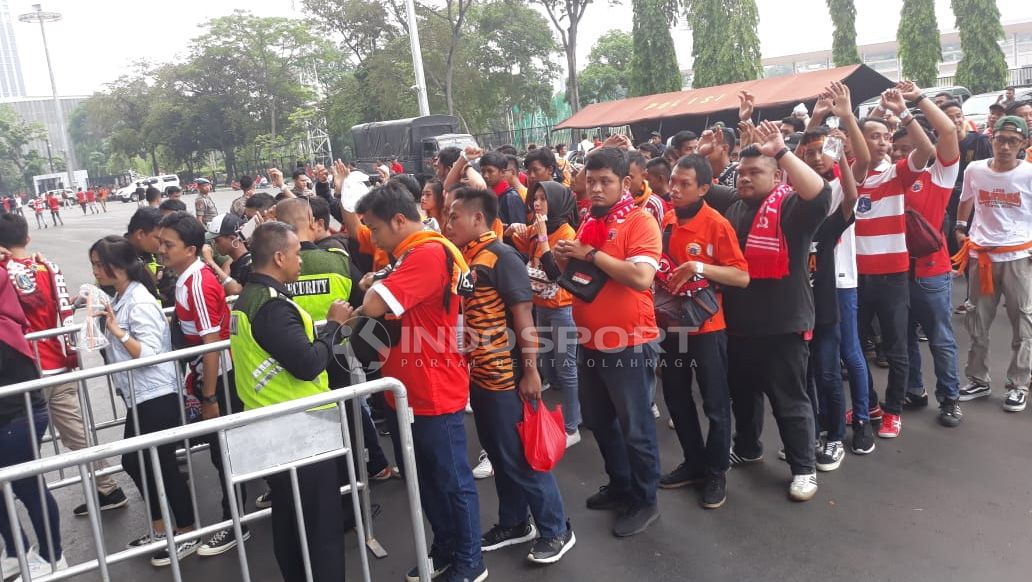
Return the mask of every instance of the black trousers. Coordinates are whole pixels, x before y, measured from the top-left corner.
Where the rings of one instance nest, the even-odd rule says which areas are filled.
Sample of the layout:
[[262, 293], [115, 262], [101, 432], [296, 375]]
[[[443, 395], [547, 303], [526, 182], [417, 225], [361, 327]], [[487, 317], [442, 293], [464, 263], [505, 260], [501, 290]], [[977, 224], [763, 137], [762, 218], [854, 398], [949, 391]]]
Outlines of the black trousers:
[[[194, 526], [193, 506], [188, 486], [178, 467], [175, 453], [178, 443], [170, 443], [157, 448], [162, 479], [170, 510], [175, 519], [175, 527], [182, 528]], [[172, 393], [139, 403], [133, 408], [128, 409], [125, 423], [124, 438], [136, 436], [135, 424], [138, 422], [141, 435], [175, 427], [181, 425], [180, 410], [181, 406], [178, 394]], [[122, 465], [130, 476], [141, 494], [146, 490], [149, 501], [150, 516], [152, 521], [162, 518], [157, 490], [149, 452], [146, 450], [141, 453], [128, 453], [122, 456]], [[141, 454], [143, 458], [142, 467], [140, 461]]]
[[787, 461], [794, 475], [807, 475], [815, 472], [815, 453], [813, 409], [807, 388], [807, 367], [810, 349], [800, 333], [755, 337], [728, 336], [728, 376], [736, 428], [733, 440], [735, 452], [745, 457], [754, 458], [760, 456], [763, 451], [761, 440], [764, 416], [763, 395], [769, 399], [785, 450]]
[[[222, 490], [221, 504], [222, 520], [227, 520], [231, 518], [228, 492], [228, 482], [222, 462], [221, 449], [217, 434], [209, 434], [198, 440], [209, 443], [212, 463], [216, 470], [219, 478]], [[216, 394], [218, 401], [220, 416], [224, 416], [234, 413], [242, 412], [244, 407], [236, 391], [234, 373], [231, 371], [225, 376], [228, 380], [228, 390], [223, 384], [223, 375], [218, 376]], [[247, 498], [246, 484], [240, 484], [238, 503], [242, 506]]]
[[[731, 442], [731, 407], [728, 383], [727, 336], [724, 330], [714, 332], [692, 335], [670, 333], [662, 343], [662, 356], [663, 394], [684, 454], [684, 462], [696, 475], [719, 476], [729, 469], [729, 454]], [[708, 432], [704, 440], [692, 387], [693, 376], [699, 387], [703, 411], [708, 420]]]
[[[881, 329], [882, 347], [889, 366], [888, 379], [883, 406], [885, 412], [901, 415], [909, 369], [907, 341], [909, 316], [909, 294], [907, 273], [883, 275], [861, 275], [859, 282], [859, 308], [862, 321], [872, 314], [877, 317]], [[871, 401], [871, 407], [877, 402], [877, 399]]]
[[302, 534], [298, 527], [296, 511], [289, 474], [285, 473], [272, 476], [268, 480], [271, 492], [274, 554], [285, 582], [302, 582], [306, 580], [301, 545], [303, 538], [307, 544], [314, 582], [342, 582], [345, 575], [344, 541], [346, 532], [339, 488], [338, 461], [331, 459], [298, 469], [298, 484], [305, 530]]

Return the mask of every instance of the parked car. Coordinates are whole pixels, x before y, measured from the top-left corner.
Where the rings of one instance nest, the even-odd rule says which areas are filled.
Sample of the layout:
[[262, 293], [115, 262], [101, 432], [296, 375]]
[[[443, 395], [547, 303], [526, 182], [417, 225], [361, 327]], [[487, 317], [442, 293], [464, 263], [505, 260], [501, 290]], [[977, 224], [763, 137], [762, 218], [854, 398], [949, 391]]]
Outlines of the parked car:
[[73, 206], [77, 204], [76, 195], [76, 191], [69, 188], [64, 188], [62, 189], [57, 189], [48, 191], [44, 194], [48, 196], [52, 194], [58, 196], [61, 200], [61, 206]]
[[[986, 125], [990, 106], [1002, 99], [1005, 93], [1004, 91], [995, 91], [986, 93], [975, 95], [963, 103], [963, 110], [966, 118], [975, 124], [979, 131], [983, 131]], [[1019, 100], [1032, 99], [1032, 87], [1017, 87], [1015, 90], [1015, 100]]]
[[154, 176], [145, 179], [141, 181], [145, 190], [149, 187], [153, 186], [161, 191], [163, 196], [167, 196], [169, 187], [180, 187], [180, 181], [178, 176], [173, 174], [168, 175]]
[[142, 180], [130, 184], [114, 191], [110, 195], [111, 200], [119, 200], [123, 202], [135, 202], [139, 200], [139, 198], [136, 193], [136, 190], [141, 187], [145, 190], [147, 186], [143, 184]]
[[[967, 101], [972, 96], [970, 91], [966, 88], [961, 86], [942, 86], [927, 88], [922, 91], [923, 95], [929, 98], [933, 98], [940, 93], [948, 93], [955, 99], [963, 103]], [[880, 100], [880, 96], [876, 96], [861, 103], [857, 106], [857, 115], [859, 119], [868, 116], [871, 110], [873, 110]]]

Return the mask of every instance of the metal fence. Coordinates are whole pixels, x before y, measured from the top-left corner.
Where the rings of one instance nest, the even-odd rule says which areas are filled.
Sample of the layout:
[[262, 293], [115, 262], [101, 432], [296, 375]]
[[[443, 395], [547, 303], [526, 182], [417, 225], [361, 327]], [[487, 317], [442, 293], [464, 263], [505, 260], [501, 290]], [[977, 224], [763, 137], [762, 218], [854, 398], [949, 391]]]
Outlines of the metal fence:
[[[340, 492], [361, 492], [351, 496], [357, 532], [369, 548], [372, 537], [368, 482], [363, 463], [356, 464], [353, 451], [362, 450], [361, 444], [352, 445], [345, 403], [373, 393], [391, 390], [395, 398], [413, 536], [421, 580], [429, 581], [429, 567], [419, 498], [406, 390], [396, 379], [384, 379], [335, 390], [323, 394], [95, 446], [0, 469], [0, 483], [15, 540], [15, 551], [21, 572], [28, 572], [26, 548], [18, 533], [23, 522], [15, 508], [13, 482], [35, 477], [40, 498], [44, 498], [44, 475], [74, 468], [79, 475], [49, 486], [81, 484], [86, 498], [96, 557], [39, 580], [57, 580], [97, 570], [104, 581], [112, 580], [108, 566], [164, 548], [174, 557], [175, 543], [200, 538], [230, 526], [234, 529], [243, 581], [250, 579], [242, 525], [271, 515], [269, 508], [242, 515], [237, 488], [240, 483], [285, 472], [290, 473], [293, 502], [299, 518], [298, 531], [305, 532], [296, 470], [311, 464], [343, 456], [346, 464], [349, 482]], [[167, 539], [110, 554], [105, 547], [94, 464], [105, 458], [133, 453], [149, 455]], [[228, 481], [234, 486], [226, 488], [232, 518], [174, 535], [156, 448], [171, 443], [186, 442], [215, 434]], [[0, 388], [0, 398], [23, 396], [27, 408], [29, 431], [34, 453], [38, 448], [29, 393], [73, 381], [79, 383], [82, 397], [85, 381], [135, 369], [228, 349], [228, 340], [210, 344], [35, 380]], [[195, 524], [200, 525], [191, 455], [186, 456]], [[270, 431], [285, 438], [262, 441], [263, 447], [252, 447], [256, 433], [268, 435]], [[301, 544], [307, 578], [311, 581], [311, 569], [304, 537]], [[370, 580], [369, 560], [365, 552], [360, 552], [364, 580]], [[45, 537], [54, 541], [44, 502]], [[175, 582], [183, 580], [177, 559], [171, 565]], [[312, 412], [326, 405], [337, 405], [330, 411]], [[361, 439], [361, 426], [356, 425], [356, 438]], [[145, 487], [143, 494], [148, 507], [150, 501]], [[361, 411], [352, 406], [356, 419]]]

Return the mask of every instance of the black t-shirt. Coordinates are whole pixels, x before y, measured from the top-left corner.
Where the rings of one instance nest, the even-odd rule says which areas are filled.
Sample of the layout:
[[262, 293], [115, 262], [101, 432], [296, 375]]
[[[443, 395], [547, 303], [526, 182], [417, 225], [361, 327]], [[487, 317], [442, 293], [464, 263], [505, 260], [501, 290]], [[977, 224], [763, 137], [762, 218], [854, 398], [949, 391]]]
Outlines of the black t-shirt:
[[706, 203], [726, 218], [728, 209], [739, 199], [735, 189], [721, 184], [713, 184], [710, 188], [705, 197]]
[[814, 299], [816, 325], [839, 323], [839, 314], [836, 283], [837, 271], [835, 267], [835, 248], [843, 233], [854, 220], [853, 216], [847, 221], [840, 210], [836, 209], [819, 227], [811, 245], [811, 266], [814, 267], [810, 274], [810, 278]]
[[229, 275], [238, 282], [241, 286], [246, 285], [250, 276], [252, 264], [252, 257], [249, 251], [237, 259], [232, 261], [230, 265], [230, 271]]
[[[723, 303], [728, 334], [742, 336], [765, 336], [801, 332], [813, 329], [815, 319], [813, 297], [809, 279], [808, 259], [813, 236], [828, 214], [831, 202], [830, 187], [826, 184], [815, 200], [806, 201], [793, 192], [781, 204], [781, 225], [789, 251], [789, 274], [781, 279], [752, 279], [746, 288], [725, 287], [723, 293]], [[750, 205], [744, 200], [738, 200], [726, 211], [726, 216], [735, 230], [743, 251], [756, 214], [760, 205]]]

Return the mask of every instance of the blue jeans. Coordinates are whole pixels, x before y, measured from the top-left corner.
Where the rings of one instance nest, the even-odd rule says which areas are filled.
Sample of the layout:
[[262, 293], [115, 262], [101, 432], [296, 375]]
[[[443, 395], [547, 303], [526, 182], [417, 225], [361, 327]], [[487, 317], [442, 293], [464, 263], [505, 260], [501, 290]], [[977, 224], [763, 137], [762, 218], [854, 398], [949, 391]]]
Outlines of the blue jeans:
[[523, 403], [516, 389], [501, 391], [492, 391], [473, 386], [471, 390], [471, 403], [480, 442], [490, 459], [495, 472], [494, 483], [498, 497], [499, 517], [498, 525], [511, 528], [527, 523], [528, 513], [533, 516], [542, 538], [555, 538], [567, 533], [566, 518], [562, 499], [557, 482], [552, 472], [540, 472], [531, 468], [526, 459], [522, 442], [516, 425], [523, 420]]
[[[432, 528], [434, 555], [452, 556], [454, 568], [461, 573], [470, 572], [482, 563], [479, 506], [478, 496], [467, 457], [467, 443], [463, 419], [464, 410], [453, 413], [433, 416], [415, 415], [412, 430], [422, 509]], [[397, 431], [396, 416], [390, 414], [392, 433]]]
[[578, 395], [577, 350], [578, 349], [576, 328], [572, 315], [572, 306], [553, 308], [535, 306], [536, 325], [543, 343], [547, 337], [552, 349], [542, 352], [539, 362], [539, 372], [543, 381], [549, 382], [551, 386], [560, 389], [566, 432], [570, 435], [576, 431], [582, 420], [581, 408]]
[[[692, 335], [669, 333], [662, 344], [663, 393], [684, 457], [684, 465], [696, 475], [715, 476], [723, 475], [730, 467], [731, 425], [731, 404], [727, 376], [727, 335], [723, 329], [715, 332]], [[692, 387], [693, 377], [698, 385], [704, 413], [708, 421], [708, 431], [704, 440]]]
[[611, 492], [629, 499], [634, 507], [655, 505], [660, 469], [655, 420], [651, 412], [652, 386], [655, 377], [656, 355], [651, 345], [643, 344], [614, 351], [599, 351], [580, 346], [578, 358], [579, 386], [585, 426], [593, 432], [603, 458]]
[[946, 399], [957, 400], [959, 396], [958, 352], [951, 320], [952, 315], [951, 294], [951, 273], [936, 276], [912, 279], [910, 286], [910, 311], [908, 331], [908, 358], [909, 362], [908, 393], [921, 394], [925, 392], [922, 376], [920, 348], [916, 333], [916, 325], [920, 324], [928, 339], [928, 344], [932, 354], [936, 379], [935, 397], [940, 403]]
[[857, 288], [837, 289], [840, 318], [840, 356], [845, 365], [850, 386], [853, 414], [853, 419], [868, 422], [870, 402], [869, 396], [870, 386], [868, 379], [869, 372], [860, 342], [859, 334]]
[[826, 431], [828, 441], [842, 441], [845, 437], [845, 408], [840, 361], [841, 342], [839, 323], [830, 323], [815, 326], [811, 347], [811, 367], [817, 390], [820, 414], [817, 418], [819, 427]]
[[[58, 507], [52, 495], [43, 483], [41, 496], [40, 482], [35, 476], [12, 482], [13, 493], [24, 505], [36, 535], [40, 556], [46, 560], [58, 560], [62, 557], [61, 536]], [[38, 455], [38, 448], [33, 448], [30, 436], [28, 419], [23, 417], [14, 420], [0, 428], [0, 467], [7, 467], [34, 460]], [[9, 557], [16, 557], [16, 548], [6, 504], [0, 495], [0, 536], [3, 540]], [[49, 417], [45, 408], [34, 411], [33, 419], [37, 446], [41, 441], [48, 425]], [[24, 531], [18, 531], [27, 552], [30, 546]], [[49, 524], [52, 540], [47, 540], [46, 529]], [[44, 505], [47, 510], [44, 517]]]

